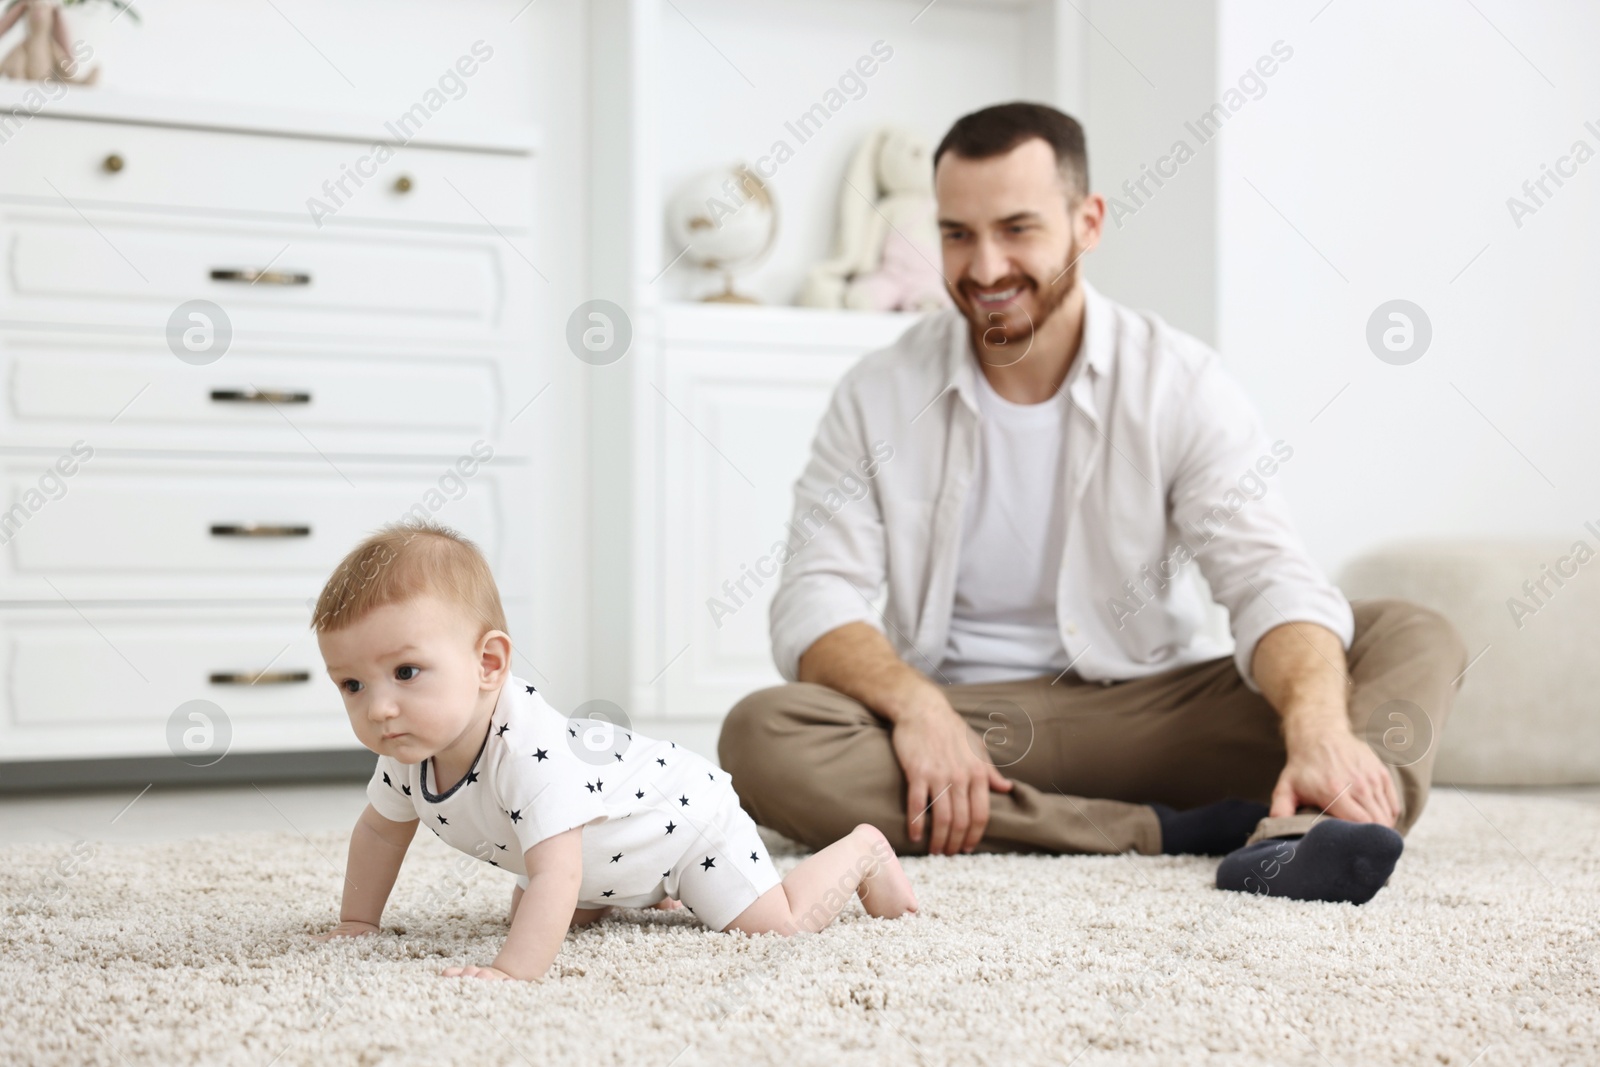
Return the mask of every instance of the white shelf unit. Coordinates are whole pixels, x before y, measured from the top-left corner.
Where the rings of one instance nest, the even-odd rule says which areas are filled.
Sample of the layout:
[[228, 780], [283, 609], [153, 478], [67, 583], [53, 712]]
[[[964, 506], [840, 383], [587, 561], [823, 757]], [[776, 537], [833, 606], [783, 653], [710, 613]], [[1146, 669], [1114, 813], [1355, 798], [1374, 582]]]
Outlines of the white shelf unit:
[[[863, 354], [895, 340], [915, 316], [792, 308], [806, 266], [830, 253], [841, 178], [860, 141], [880, 122], [910, 126], [934, 143], [960, 114], [1009, 99], [1041, 99], [1073, 112], [1082, 102], [1083, 18], [1067, 0], [1028, 3], [886, 0], [817, 3], [786, 0], [755, 5], [659, 0], [596, 0], [591, 15], [592, 170], [592, 294], [625, 308], [634, 332], [626, 357], [595, 370], [592, 380], [594, 691], [620, 704], [634, 720], [715, 723], [744, 693], [780, 681], [770, 657], [766, 612], [775, 576], [717, 627], [706, 602], [780, 539], [818, 420], [841, 373]], [[685, 268], [665, 235], [664, 204], [679, 182], [700, 170], [757, 157], [785, 134], [785, 121], [816, 103], [877, 40], [895, 52], [770, 179], [783, 221], [778, 247], [739, 287], [766, 302], [754, 307], [689, 303], [716, 283]]]
[[[537, 391], [530, 354], [531, 312], [508, 283], [531, 228], [536, 135], [526, 128], [410, 139], [320, 226], [306, 203], [385, 138], [381, 118], [229, 106], [74, 88], [36, 110], [25, 85], [0, 85], [7, 138], [0, 174], [0, 508], [0, 763], [173, 756], [171, 718], [187, 701], [210, 700], [225, 714], [234, 753], [360, 752], [309, 628], [312, 602], [337, 561], [374, 527], [423, 512], [477, 540], [493, 565], [514, 633], [532, 633], [534, 467], [528, 425], [512, 425], [515, 409]], [[171, 327], [180, 305], [199, 298], [221, 307], [232, 327], [231, 347], [210, 362], [179, 357]]]

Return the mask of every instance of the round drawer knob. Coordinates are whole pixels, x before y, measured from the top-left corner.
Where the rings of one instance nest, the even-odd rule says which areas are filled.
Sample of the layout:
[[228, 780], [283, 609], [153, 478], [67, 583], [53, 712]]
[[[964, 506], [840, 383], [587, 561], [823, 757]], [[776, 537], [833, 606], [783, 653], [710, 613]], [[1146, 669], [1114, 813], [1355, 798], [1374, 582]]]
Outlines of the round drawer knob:
[[394, 184], [394, 188], [397, 193], [404, 194], [412, 190], [413, 186], [413, 180], [407, 175], [401, 175], [396, 180]]
[[123, 157], [116, 153], [111, 153], [104, 158], [102, 165], [104, 170], [110, 173], [117, 173], [123, 170], [125, 164]]

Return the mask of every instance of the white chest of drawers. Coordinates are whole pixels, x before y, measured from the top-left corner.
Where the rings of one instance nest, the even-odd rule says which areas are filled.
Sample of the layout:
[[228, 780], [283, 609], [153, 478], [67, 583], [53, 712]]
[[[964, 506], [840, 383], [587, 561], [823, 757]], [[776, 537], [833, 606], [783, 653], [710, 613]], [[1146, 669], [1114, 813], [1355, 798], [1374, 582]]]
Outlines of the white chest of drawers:
[[[514, 639], [531, 631], [532, 560], [516, 543], [535, 521], [530, 426], [513, 422], [537, 393], [530, 339], [535, 138], [524, 128], [411, 139], [320, 219], [308, 208], [385, 134], [381, 120], [236, 109], [72, 89], [36, 113], [22, 103], [25, 87], [0, 83], [0, 600], [0, 767], [126, 757], [225, 767], [220, 747], [175, 748], [177, 709], [206, 700], [230, 754], [360, 751], [310, 632], [310, 603], [340, 557], [375, 527], [410, 514], [444, 523], [474, 539], [494, 566]], [[196, 299], [221, 308], [227, 351], [211, 359], [215, 323], [179, 310]]]

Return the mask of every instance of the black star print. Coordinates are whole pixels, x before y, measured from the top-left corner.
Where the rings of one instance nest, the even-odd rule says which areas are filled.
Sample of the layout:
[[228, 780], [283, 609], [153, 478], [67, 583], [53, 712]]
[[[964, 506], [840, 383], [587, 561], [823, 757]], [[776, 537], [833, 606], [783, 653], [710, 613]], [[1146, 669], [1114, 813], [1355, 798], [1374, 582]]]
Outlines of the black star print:
[[672, 834], [675, 828], [675, 824], [672, 822], [670, 820], [666, 827], [666, 832], [668, 835]]
[[497, 862], [497, 861], [492, 860], [492, 859], [488, 861], [493, 865], [498, 867], [499, 866]]
[[607, 890], [602, 893], [602, 897], [610, 897], [614, 895], [614, 890]]
[[667, 879], [671, 875], [670, 869], [669, 871], [663, 872], [662, 876], [663, 880]]
[[614, 754], [616, 759], [619, 761], [623, 761], [623, 757], [620, 752]]
[[532, 756], [538, 761], [543, 761], [549, 758], [546, 749], [539, 749]]
[[613, 856], [610, 861], [612, 863], [618, 863], [624, 854], [618, 853]]
[[575, 737], [576, 733], [575, 729], [569, 727], [569, 735]]
[[643, 799], [645, 795], [643, 790], [637, 790], [635, 796], [639, 799]]
[[435, 833], [437, 837], [438, 835], [439, 837], [439, 833], [437, 829], [432, 827], [429, 827], [431, 831]]
[[383, 775], [383, 781], [386, 786], [392, 787], [392, 783], [390, 777], [386, 771]]
[[409, 785], [403, 784], [401, 788], [404, 794], [408, 796], [412, 795]]
[[502, 850], [507, 850], [507, 846], [502, 844], [497, 843], [496, 847]]
[[714, 859], [708, 856], [701, 864], [703, 870], [708, 870], [714, 867]]
[[603, 790], [603, 781], [597, 778], [595, 785], [597, 790]]
[[658, 758], [656, 762], [661, 766], [664, 767], [666, 766], [666, 761], [662, 758]]
[[467, 784], [471, 784], [477, 782], [479, 777], [477, 773], [469, 770], [466, 780]]
[[689, 802], [688, 798], [685, 796], [680, 796], [680, 806], [687, 806]]
[[448, 825], [448, 820], [442, 815], [436, 816], [438, 820], [441, 825]]
[[714, 782], [714, 777], [712, 773], [708, 772], [708, 780], [713, 780]]
[[586, 789], [591, 793], [595, 793], [595, 786], [591, 783], [585, 783]]
[[509, 816], [512, 822], [515, 823], [520, 821], [521, 813], [519, 808], [518, 810], [509, 812]]
[[675, 748], [676, 746], [675, 742], [670, 742], [671, 747]]
[[496, 734], [497, 737], [503, 736], [505, 732], [509, 729], [509, 723], [500, 725]]
[[531, 685], [525, 685], [526, 692], [530, 694], [536, 692], [535, 686]]
[[752, 862], [759, 862], [758, 857], [758, 853], [755, 851], [751, 851], [750, 858]]

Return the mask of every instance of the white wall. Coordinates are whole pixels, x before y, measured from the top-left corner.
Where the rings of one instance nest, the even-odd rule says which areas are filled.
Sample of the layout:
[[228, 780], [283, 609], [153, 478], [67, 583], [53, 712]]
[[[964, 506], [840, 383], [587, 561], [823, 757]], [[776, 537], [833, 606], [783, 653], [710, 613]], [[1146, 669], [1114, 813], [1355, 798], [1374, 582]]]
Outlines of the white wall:
[[[1594, 353], [1600, 289], [1600, 159], [1591, 160], [1518, 229], [1505, 202], [1580, 139], [1600, 152], [1600, 92], [1593, 48], [1600, 35], [1600, 7], [1583, 3], [1425, 0], [1400, 5], [1344, 0], [1285, 4], [1256, 0], [1223, 0], [1218, 65], [1222, 75], [1244, 67], [1279, 37], [1296, 50], [1263, 100], [1221, 139], [1218, 339], [1226, 358], [1259, 403], [1271, 430], [1297, 449], [1282, 475], [1306, 540], [1321, 561], [1333, 568], [1363, 548], [1392, 538], [1545, 535], [1575, 540], [1585, 519], [1600, 519], [1600, 422], [1594, 415], [1600, 369]], [[1415, 301], [1432, 320], [1432, 347], [1415, 363], [1394, 367], [1375, 358], [1364, 337], [1374, 307], [1395, 297]]]
[[[1085, 126], [1092, 189], [1114, 199], [1101, 244], [1082, 261], [1083, 272], [1102, 292], [1126, 304], [1153, 311], [1170, 323], [1212, 344], [1216, 339], [1216, 216], [1218, 140], [1203, 143], [1184, 127], [1217, 101], [1216, 0], [1099, 0], [1085, 9], [1095, 28], [1082, 36], [1087, 100], [1079, 119]], [[1181, 138], [1194, 150], [1194, 157], [1181, 164], [1163, 161]], [[1248, 107], [1240, 110], [1238, 121], [1248, 121]], [[1161, 183], [1145, 176], [1154, 170]], [[1177, 173], [1162, 179], [1159, 170]]]
[[550, 280], [542, 282], [530, 267], [508, 280], [519, 296], [538, 305], [539, 333], [530, 355], [551, 385], [523, 418], [537, 417], [542, 458], [526, 491], [547, 503], [539, 528], [519, 550], [540, 552], [545, 558], [533, 568], [536, 632], [512, 637], [532, 661], [558, 706], [574, 706], [589, 697], [586, 582], [587, 559], [587, 369], [566, 348], [563, 331], [569, 310], [586, 299], [587, 100], [584, 73], [588, 21], [586, 0], [518, 0], [455, 0], [447, 5], [409, 0], [275, 0], [269, 3], [136, 0], [140, 25], [100, 4], [68, 11], [75, 32], [94, 48], [103, 87], [129, 92], [393, 116], [409, 107], [480, 38], [495, 51], [467, 83], [467, 92], [430, 119], [430, 130], [511, 122], [534, 124], [542, 135], [534, 239], [518, 242], [519, 249]]

